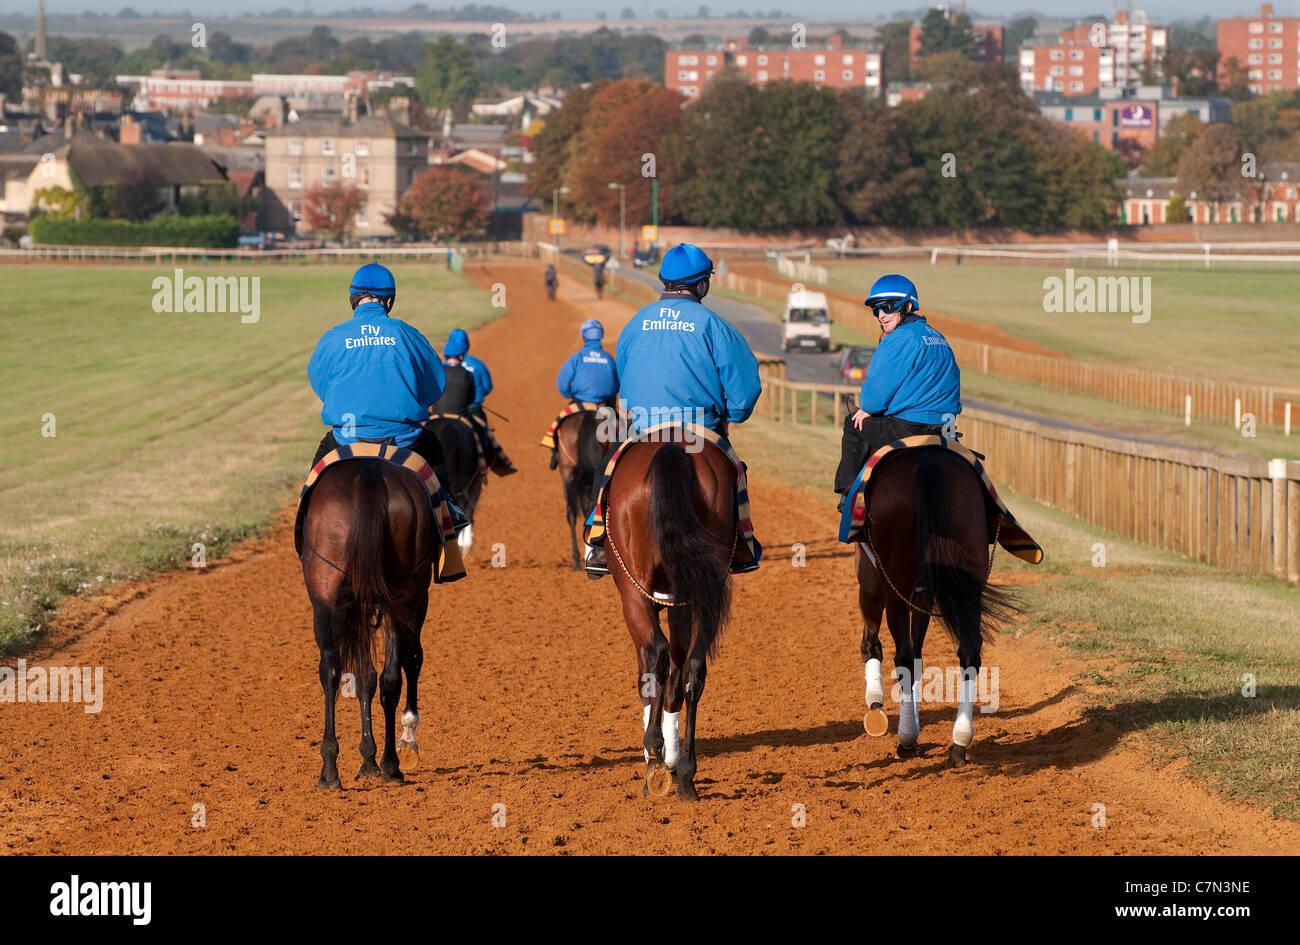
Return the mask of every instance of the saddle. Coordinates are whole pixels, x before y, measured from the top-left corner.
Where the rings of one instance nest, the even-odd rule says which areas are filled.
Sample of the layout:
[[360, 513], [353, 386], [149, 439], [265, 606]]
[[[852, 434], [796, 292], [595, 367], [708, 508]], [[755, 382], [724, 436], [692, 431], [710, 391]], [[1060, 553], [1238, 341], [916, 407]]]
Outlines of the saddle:
[[606, 404], [575, 400], [568, 403], [555, 418], [540, 441], [540, 445], [554, 451], [559, 445], [556, 435], [560, 424], [569, 417], [581, 412], [588, 411], [597, 413], [602, 421], [611, 416], [617, 417], [621, 414], [614, 408]]
[[359, 441], [349, 445], [343, 445], [322, 457], [312, 468], [302, 488], [295, 518], [294, 535], [295, 549], [301, 559], [305, 544], [311, 553], [317, 553], [305, 542], [304, 525], [310, 493], [324, 470], [337, 463], [355, 459], [372, 458], [384, 460], [419, 478], [428, 495], [439, 543], [434, 572], [434, 583], [450, 583], [467, 576], [459, 547], [455, 539], [455, 528], [452, 517], [445, 501], [436, 497], [442, 488], [431, 466], [417, 453], [390, 444]]
[[762, 547], [754, 536], [747, 489], [747, 468], [726, 438], [705, 427], [696, 424], [670, 423], [658, 424], [643, 431], [635, 432], [620, 444], [608, 460], [598, 488], [596, 505], [589, 522], [584, 525], [583, 536], [587, 545], [603, 545], [606, 532], [603, 512], [608, 500], [608, 488], [618, 461], [629, 446], [646, 440], [663, 431], [675, 428], [682, 430], [684, 434], [700, 438], [712, 447], [721, 451], [736, 469], [736, 517], [739, 534], [731, 565], [732, 573], [746, 573], [757, 569], [761, 559]]
[[476, 475], [485, 476], [488, 470], [488, 465], [478, 427], [470, 416], [461, 413], [437, 412], [430, 406], [429, 413], [429, 420], [447, 420], [459, 422], [467, 427], [473, 435], [477, 459], [477, 468]]
[[846, 498], [842, 514], [838, 540], [847, 544], [865, 541], [868, 524], [867, 507], [870, 480], [873, 472], [891, 455], [901, 450], [924, 447], [938, 447], [950, 450], [968, 462], [976, 472], [984, 488], [987, 504], [996, 509], [998, 518], [997, 541], [1007, 552], [1031, 564], [1039, 564], [1043, 558], [1042, 548], [1020, 525], [1002, 500], [981, 462], [982, 457], [953, 440], [941, 436], [926, 435], [902, 438], [878, 449], [867, 461]]

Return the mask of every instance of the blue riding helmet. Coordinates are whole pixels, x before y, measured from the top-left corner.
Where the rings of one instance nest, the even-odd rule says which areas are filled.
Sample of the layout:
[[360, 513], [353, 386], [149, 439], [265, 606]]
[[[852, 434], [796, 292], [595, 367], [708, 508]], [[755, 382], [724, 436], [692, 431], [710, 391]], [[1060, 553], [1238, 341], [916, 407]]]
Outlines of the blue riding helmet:
[[455, 329], [450, 333], [443, 350], [443, 357], [462, 357], [469, 351], [469, 339], [467, 333], [461, 329]]
[[581, 330], [581, 335], [584, 340], [598, 340], [603, 338], [604, 332], [603, 325], [599, 320], [593, 319], [588, 319], [582, 323]]
[[659, 272], [659, 279], [666, 286], [687, 286], [695, 284], [713, 274], [713, 265], [707, 254], [697, 247], [687, 242], [672, 248], [664, 255]]
[[869, 295], [864, 301], [864, 305], [875, 310], [877, 305], [883, 305], [888, 310], [898, 310], [904, 303], [911, 302], [914, 311], [919, 309], [919, 299], [915, 285], [909, 279], [897, 274], [890, 274], [879, 278], [873, 283]]
[[352, 278], [349, 290], [349, 294], [366, 294], [381, 298], [395, 297], [395, 279], [390, 270], [377, 262], [372, 262], [361, 267], [357, 270]]

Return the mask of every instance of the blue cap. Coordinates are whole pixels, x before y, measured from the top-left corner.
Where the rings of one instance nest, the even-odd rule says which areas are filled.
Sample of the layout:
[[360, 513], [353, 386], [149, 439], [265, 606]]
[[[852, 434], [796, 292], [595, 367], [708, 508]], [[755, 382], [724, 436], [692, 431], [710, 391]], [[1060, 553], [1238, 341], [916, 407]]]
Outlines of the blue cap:
[[594, 319], [588, 319], [581, 324], [581, 335], [584, 340], [598, 340], [603, 338], [604, 332], [602, 323], [598, 320]]
[[919, 299], [915, 285], [909, 279], [897, 274], [890, 274], [879, 278], [872, 285], [869, 295], [864, 301], [865, 306], [872, 307], [878, 303], [894, 301], [903, 302], [911, 302], [914, 309], [919, 309]]
[[350, 294], [359, 293], [369, 294], [378, 297], [395, 297], [395, 279], [390, 270], [377, 262], [372, 262], [361, 267], [357, 270], [352, 278], [349, 290]]
[[713, 274], [713, 265], [707, 254], [693, 244], [683, 243], [671, 249], [664, 255], [659, 272], [660, 281], [666, 286], [673, 285], [691, 285]]
[[467, 333], [461, 329], [455, 329], [450, 333], [443, 350], [443, 357], [460, 357], [467, 353], [469, 349], [469, 339]]

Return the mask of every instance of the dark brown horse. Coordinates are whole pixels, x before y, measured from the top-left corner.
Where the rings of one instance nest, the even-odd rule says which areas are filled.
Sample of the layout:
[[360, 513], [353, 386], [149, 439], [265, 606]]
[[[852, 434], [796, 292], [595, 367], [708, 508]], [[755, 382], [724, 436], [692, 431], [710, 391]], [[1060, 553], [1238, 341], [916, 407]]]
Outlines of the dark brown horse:
[[[675, 781], [679, 798], [697, 801], [695, 740], [697, 709], [705, 685], [707, 662], [729, 613], [731, 596], [730, 561], [738, 534], [734, 498], [736, 472], [730, 461], [718, 450], [677, 430], [665, 434], [656, 441], [627, 446], [609, 486], [605, 542], [609, 567], [620, 595], [625, 620], [637, 651], [639, 692], [643, 703], [644, 745], [647, 761], [645, 794], [667, 795]], [[686, 706], [685, 732], [679, 744], [678, 721], [683, 702]], [[668, 637], [660, 630], [660, 612], [668, 610]]]
[[[312, 491], [303, 525], [303, 574], [314, 613], [315, 636], [320, 652], [319, 674], [325, 700], [325, 724], [321, 747], [323, 765], [318, 788], [339, 788], [334, 710], [343, 671], [355, 673], [362, 723], [360, 779], [381, 776], [386, 781], [402, 781], [398, 752], [409, 769], [419, 764], [415, 732], [418, 725], [417, 686], [423, 655], [419, 635], [428, 607], [428, 591], [436, 553], [431, 509], [425, 488], [418, 478], [385, 461], [367, 458], [344, 461], [323, 470]], [[380, 764], [375, 762], [376, 746], [371, 723], [371, 703], [378, 683], [386, 727], [385, 747]], [[407, 691], [401, 740], [395, 742], [395, 712], [405, 670]], [[384, 663], [382, 677], [376, 674], [373, 635], [383, 634]]]
[[996, 512], [987, 505], [981, 480], [968, 462], [954, 452], [938, 447], [908, 448], [884, 458], [871, 477], [868, 507], [869, 524], [868, 541], [855, 546], [855, 561], [863, 626], [861, 652], [866, 674], [867, 732], [875, 737], [887, 731], [881, 671], [880, 621], [884, 613], [894, 640], [895, 678], [899, 685], [899, 755], [915, 752], [920, 729], [919, 702], [922, 696], [922, 649], [931, 616], [940, 616], [956, 644], [962, 677], [957, 688], [958, 710], [947, 764], [962, 767], [973, 738], [973, 709], [984, 641], [989, 640], [997, 623], [1016, 609], [1005, 591], [988, 584]]
[[444, 454], [449, 480], [446, 487], [471, 524], [457, 532], [457, 541], [463, 552], [470, 552], [473, 541], [473, 519], [484, 485], [486, 474], [479, 464], [479, 449], [477, 437], [468, 420], [463, 422], [458, 419], [436, 417], [426, 421], [426, 425], [438, 439]]
[[571, 540], [572, 566], [574, 571], [583, 569], [583, 558], [579, 549], [578, 530], [596, 501], [607, 449], [615, 442], [611, 432], [613, 424], [602, 422], [601, 415], [591, 410], [583, 410], [565, 417], [556, 428], [557, 462], [561, 477]]

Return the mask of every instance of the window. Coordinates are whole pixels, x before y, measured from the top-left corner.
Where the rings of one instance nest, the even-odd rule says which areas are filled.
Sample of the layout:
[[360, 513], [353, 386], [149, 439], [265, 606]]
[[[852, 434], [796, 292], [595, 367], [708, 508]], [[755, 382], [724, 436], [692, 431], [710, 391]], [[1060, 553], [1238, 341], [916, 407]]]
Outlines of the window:
[[1268, 69], [1267, 79], [1276, 81], [1282, 79], [1282, 71], [1278, 69]]
[[288, 140], [288, 152], [290, 155], [297, 156], [302, 154], [303, 146], [302, 139], [292, 138]]
[[367, 213], [368, 209], [366, 204], [362, 204], [355, 215], [355, 225], [360, 228], [364, 228], [369, 226]]
[[815, 70], [813, 74], [814, 81], [818, 82], [822, 82], [825, 78], [825, 74], [824, 70]]
[[370, 182], [369, 167], [360, 167], [358, 173], [358, 186], [362, 189], [368, 189]]
[[334, 183], [337, 178], [337, 168], [330, 166], [322, 167], [322, 184], [328, 185]]
[[1083, 83], [1078, 81], [1073, 81], [1069, 83], [1070, 91], [1075, 92], [1083, 92]]
[[699, 73], [698, 70], [690, 70], [688, 78], [691, 81], [698, 81], [699, 77]]
[[1073, 108], [1066, 108], [1064, 115], [1064, 120], [1068, 122], [1069, 121], [1073, 120]]
[[334, 139], [326, 138], [321, 140], [321, 154], [323, 155], [330, 156], [335, 154], [335, 144]]
[[412, 139], [408, 141], [407, 148], [407, 156], [417, 156], [419, 153], [419, 145], [417, 140]]
[[1263, 39], [1250, 39], [1248, 42], [1248, 48], [1253, 49], [1263, 49]]
[[738, 54], [736, 57], [736, 64], [743, 67], [747, 65], [747, 55], [743, 54]]
[[845, 54], [842, 58], [842, 64], [847, 66], [851, 66], [854, 62], [854, 56], [851, 54]]
[[842, 81], [849, 82], [853, 81], [854, 74], [852, 70], [844, 70], [842, 73]]
[[1250, 54], [1248, 57], [1248, 65], [1257, 65], [1262, 64], [1263, 58], [1261, 54]]
[[407, 175], [407, 188], [413, 185], [417, 176], [417, 170], [414, 168], [409, 168]]
[[1059, 49], [1052, 49], [1050, 52], [1050, 59], [1054, 61], [1059, 61], [1064, 59], [1064, 51]]
[[1049, 71], [1051, 76], [1060, 76], [1064, 74], [1064, 66], [1051, 66]]
[[1268, 42], [1268, 49], [1283, 49], [1283, 41], [1279, 38], [1271, 38]]
[[1262, 70], [1257, 69], [1248, 70], [1248, 78], [1254, 80], [1259, 80], [1263, 78], [1263, 74]]
[[768, 80], [768, 74], [766, 70], [759, 70], [756, 77], [758, 82], [763, 82]]
[[695, 87], [684, 87], [682, 90], [685, 95], [692, 97], [698, 95], [698, 89]]
[[710, 55], [706, 57], [706, 65], [711, 66], [717, 66], [717, 57], [714, 55]]
[[1093, 120], [1097, 122], [1102, 121], [1102, 108], [1095, 108], [1093, 115]]
[[1268, 58], [1268, 65], [1282, 65], [1282, 54], [1270, 54]]
[[302, 186], [302, 168], [299, 166], [291, 166], [288, 170], [288, 187], [299, 190]]
[[1251, 22], [1248, 27], [1248, 31], [1251, 33], [1262, 33], [1264, 28], [1263, 22]]
[[687, 70], [679, 70], [677, 74], [677, 79], [679, 82], [688, 81], [689, 73]]
[[757, 58], [757, 64], [760, 66], [766, 66], [768, 63], [768, 57], [765, 55], [759, 55]]
[[292, 219], [296, 224], [301, 218], [301, 207], [299, 201], [293, 200], [288, 203], [288, 209]]
[[698, 66], [698, 56], [694, 55], [680, 57], [679, 64], [685, 66]]
[[368, 139], [358, 139], [355, 143], [355, 154], [358, 156], [368, 156], [370, 152]]
[[814, 57], [814, 65], [819, 66], [825, 66], [825, 54], [816, 54]]
[[1069, 66], [1069, 75], [1073, 77], [1081, 77], [1083, 74], [1083, 66]]
[[1268, 25], [1268, 31], [1274, 33], [1279, 33], [1283, 32], [1283, 24], [1280, 22], [1270, 22]]
[[1084, 58], [1082, 50], [1070, 50], [1070, 59], [1076, 61], [1080, 61]]

